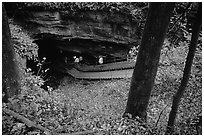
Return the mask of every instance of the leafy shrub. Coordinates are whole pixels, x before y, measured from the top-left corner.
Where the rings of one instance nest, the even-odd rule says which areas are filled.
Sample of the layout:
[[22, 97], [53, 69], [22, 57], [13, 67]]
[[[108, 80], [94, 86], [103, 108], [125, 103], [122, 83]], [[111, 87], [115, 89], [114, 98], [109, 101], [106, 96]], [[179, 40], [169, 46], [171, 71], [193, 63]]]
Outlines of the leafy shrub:
[[9, 21], [9, 25], [11, 33], [11, 39], [12, 39], [15, 51], [23, 58], [33, 59], [37, 60], [38, 54], [38, 45], [32, 41], [34, 41], [34, 39], [32, 39], [26, 31], [19, 25], [15, 24], [13, 20], [11, 18]]
[[[58, 121], [62, 120], [63, 116], [62, 113], [64, 110], [64, 105], [65, 107], [63, 100], [65, 98], [62, 93], [52, 92], [52, 88], [48, 91], [46, 91], [39, 87], [45, 82], [38, 76], [35, 76], [30, 73], [27, 73], [25, 78], [22, 82], [22, 87], [21, 92], [22, 93], [17, 96], [13, 97], [9, 99], [9, 103], [3, 105], [5, 106], [2, 107], [8, 108], [24, 116], [32, 121], [34, 121], [44, 126], [48, 127], [52, 125], [51, 127], [58, 127], [59, 125]], [[4, 115], [3, 120], [3, 130], [6, 134], [11, 132], [6, 131], [9, 129], [14, 130], [16, 125], [14, 120], [9, 121], [10, 117], [8, 119], [8, 116]], [[23, 126], [21, 126], [17, 128], [26, 128]], [[17, 133], [15, 132], [15, 134], [19, 134]]]

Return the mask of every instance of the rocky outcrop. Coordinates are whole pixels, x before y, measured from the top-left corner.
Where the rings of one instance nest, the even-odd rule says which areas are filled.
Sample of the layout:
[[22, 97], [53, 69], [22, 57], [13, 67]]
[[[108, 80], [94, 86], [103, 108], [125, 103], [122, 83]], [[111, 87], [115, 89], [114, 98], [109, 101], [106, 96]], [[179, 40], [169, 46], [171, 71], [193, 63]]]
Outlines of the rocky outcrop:
[[124, 14], [117, 14], [109, 12], [95, 11], [86, 11], [76, 14], [77, 15], [70, 14], [65, 11], [53, 11], [55, 12], [47, 11], [39, 11], [41, 12], [33, 11], [29, 11], [28, 13], [24, 12], [22, 13], [22, 17], [25, 16], [25, 18], [21, 19], [27, 25], [31, 27], [32, 26], [33, 31], [36, 38], [42, 37], [46, 34], [51, 34], [45, 36], [50, 37], [55, 34], [55, 38], [62, 39], [62, 40], [67, 39], [73, 39], [77, 38], [82, 39], [90, 39], [96, 41], [104, 41], [125, 44], [132, 45], [138, 42], [138, 38], [137, 34], [139, 33], [137, 29], [137, 23], [132, 21], [130, 17], [128, 17]]
[[34, 10], [32, 9], [28, 10], [19, 10], [14, 16], [15, 21], [17, 22], [27, 30], [29, 31], [31, 35], [35, 40], [39, 47], [39, 56], [46, 56], [52, 60], [58, 58], [63, 59], [66, 55], [70, 60], [74, 55], [82, 56], [91, 64], [97, 62], [99, 56], [104, 56], [104, 63], [109, 62], [126, 59], [128, 51], [132, 46], [138, 46], [141, 29], [136, 21], [131, 16], [126, 13], [120, 12], [112, 12], [105, 10], [84, 10], [75, 12], [71, 12], [68, 10]]

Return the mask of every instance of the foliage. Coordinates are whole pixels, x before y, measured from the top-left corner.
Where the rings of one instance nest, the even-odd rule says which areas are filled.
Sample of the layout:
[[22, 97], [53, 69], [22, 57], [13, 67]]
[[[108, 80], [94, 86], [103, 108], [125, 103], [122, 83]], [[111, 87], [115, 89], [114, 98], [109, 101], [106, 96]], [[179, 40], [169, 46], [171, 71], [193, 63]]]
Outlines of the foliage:
[[[42, 10], [61, 11], [66, 10], [72, 12], [91, 11], [99, 11], [118, 12], [124, 14], [128, 14], [133, 16], [136, 20], [138, 14], [141, 14], [142, 10], [146, 8], [147, 7], [147, 3], [142, 2], [140, 3], [120, 2], [25, 2], [23, 3], [10, 3], [13, 7], [15, 7], [20, 10], [35, 10], [33, 11], [39, 10], [37, 11]], [[10, 4], [8, 3], [5, 4], [9, 5]]]
[[12, 39], [15, 51], [23, 58], [34, 59], [36, 60], [38, 55], [38, 48], [37, 44], [33, 43], [34, 39], [31, 38], [28, 34], [20, 25], [16, 24], [15, 24], [13, 20], [9, 20], [9, 25], [11, 33], [11, 39]]
[[[86, 131], [91, 130], [96, 132], [93, 134], [108, 134], [112, 135], [131, 134], [164, 134], [167, 121], [167, 117], [170, 110], [170, 105], [172, 97], [179, 85], [178, 77], [169, 78], [167, 74], [163, 80], [156, 84], [151, 96], [148, 112], [148, 124], [141, 123], [139, 119], [133, 120], [120, 117], [124, 109], [130, 82], [130, 79], [106, 81], [93, 81], [75, 80], [69, 77], [65, 78], [58, 89], [54, 90], [50, 88], [48, 92], [40, 88], [40, 86], [44, 82], [41, 78], [28, 73], [23, 83], [22, 94], [15, 98], [11, 99], [11, 104], [7, 104], [3, 107], [7, 107], [19, 113], [53, 131], [57, 131], [61, 133], [72, 133], [80, 131]], [[190, 79], [186, 94], [183, 96], [188, 99], [182, 100], [178, 115], [175, 134], [197, 134], [196, 128], [196, 124], [193, 124], [195, 118], [202, 113], [201, 102], [201, 75], [197, 75], [197, 69], [201, 69], [198, 67], [193, 68], [192, 78]], [[3, 115], [3, 134], [47, 134], [35, 129], [31, 129], [22, 123], [6, 115]], [[201, 64], [201, 58], [200, 54], [197, 54], [194, 64]], [[169, 64], [179, 66], [171, 62], [175, 61], [179, 61], [170, 59]], [[21, 109], [18, 109], [18, 104], [21, 104]], [[181, 56], [183, 61], [186, 56]], [[160, 68], [158, 73], [163, 73]], [[172, 50], [177, 53], [176, 50]], [[177, 54], [171, 54], [176, 56]], [[172, 71], [170, 68], [168, 71]], [[177, 71], [173, 72], [177, 74]], [[184, 54], [185, 50], [183, 50]], [[166, 54], [172, 53], [170, 52]], [[174, 59], [173, 55], [172, 59]]]
[[[60, 118], [62, 117], [61, 113], [62, 113], [64, 107], [64, 103], [60, 101], [64, 98], [62, 94], [58, 94], [57, 92], [52, 92], [52, 88], [49, 88], [49, 91], [46, 91], [39, 87], [45, 82], [38, 76], [32, 75], [31, 73], [27, 73], [25, 79], [22, 81], [22, 85], [21, 94], [19, 95], [9, 99], [10, 102], [8, 104], [4, 104], [4, 107], [8, 107], [8, 108], [25, 116], [29, 119], [46, 126], [52, 124], [58, 127], [58, 123], [55, 123], [56, 119], [61, 120]], [[8, 127], [15, 131], [14, 134], [18, 134], [18, 133], [15, 129], [15, 125], [19, 123], [13, 124], [16, 122], [14, 121], [13, 120], [14, 123], [8, 123], [8, 117], [3, 116], [6, 119], [3, 119], [4, 123], [5, 126], [3, 130], [6, 130]], [[28, 131], [24, 131], [28, 134]], [[26, 134], [21, 132], [20, 134]], [[11, 134], [13, 133], [12, 131]]]
[[[16, 135], [20, 135], [24, 134], [26, 128], [25, 124], [20, 122], [16, 120], [12, 117], [8, 115], [6, 115], [3, 111], [2, 116], [2, 134], [4, 134], [9, 135], [7, 134], [13, 135], [11, 134]], [[4, 108], [5, 107], [5, 104], [3, 104], [4, 106], [1, 106]]]
[[176, 6], [173, 13], [172, 17], [170, 21], [169, 30], [167, 34], [169, 40], [172, 44], [177, 45], [178, 45], [180, 41], [185, 42], [190, 40], [189, 32], [190, 33], [192, 29], [192, 22], [195, 16], [196, 10], [198, 5], [199, 4], [195, 2], [193, 3], [189, 3], [185, 2], [183, 3], [180, 2], [176, 3]]
[[[124, 80], [102, 81], [78, 81], [69, 77], [64, 79], [59, 89], [53, 90], [50, 87], [48, 92], [40, 88], [40, 86], [44, 81], [38, 77], [28, 73], [22, 88], [22, 94], [15, 98], [11, 99], [11, 105], [10, 103], [5, 106], [21, 114], [53, 131], [55, 130], [64, 133], [72, 133], [80, 131], [94, 130], [99, 134], [163, 134], [167, 120], [167, 117], [170, 110], [170, 105], [172, 96], [179, 84], [179, 82], [175, 83], [175, 79], [171, 80], [167, 79], [161, 83], [156, 85], [153, 91], [148, 111], [148, 125], [138, 122], [141, 120], [132, 120], [121, 117], [126, 102], [130, 79]], [[190, 83], [184, 96], [189, 98], [187, 100], [183, 100], [179, 113], [177, 124], [177, 134], [185, 134], [188, 130], [188, 134], [197, 134], [194, 125], [189, 126], [187, 123], [192, 123], [193, 118], [196, 118], [201, 112], [201, 82], [197, 74], [195, 79], [190, 79]], [[6, 115], [3, 115], [3, 134], [46, 134], [41, 131], [34, 129], [30, 129], [20, 122]], [[19, 110], [19, 103], [21, 107]], [[160, 119], [158, 116], [161, 114]], [[189, 110], [188, 112], [184, 110]]]
[[[13, 9], [17, 10], [15, 12], [26, 10], [41, 11], [61, 11], [70, 15], [80, 14], [84, 11], [98, 11], [125, 14], [125, 15], [131, 17], [129, 18], [135, 21], [138, 22], [139, 28], [141, 28], [140, 32], [141, 31], [143, 30], [146, 19], [148, 8], [148, 3], [146, 2], [134, 2], [136, 3], [130, 2], [24, 2], [18, 3], [20, 2], [16, 2], [12, 3], [5, 3], [7, 9]], [[185, 41], [190, 39], [186, 37], [186, 33], [187, 33], [191, 32], [192, 28], [192, 21], [195, 15], [195, 9], [197, 9], [197, 7], [198, 3], [195, 2], [190, 4], [190, 3], [185, 2], [181, 3], [182, 2], [176, 2], [176, 7], [171, 18], [169, 28], [168, 35], [167, 35], [170, 42], [177, 45], [180, 41]]]
[[[48, 86], [48, 92], [41, 88], [44, 83], [40, 76], [36, 76], [27, 71], [22, 82], [22, 87], [21, 94], [15, 97], [8, 99], [11, 101], [7, 104], [3, 103], [3, 108], [8, 108], [49, 129], [61, 133], [74, 133], [80, 131], [88, 131], [86, 130], [97, 131], [93, 134], [108, 134], [112, 135], [131, 134], [164, 134], [168, 118], [167, 117], [169, 113], [173, 95], [177, 90], [184, 66], [185, 59], [187, 54], [189, 39], [191, 35], [187, 30], [183, 35], [185, 39], [177, 42], [177, 44], [172, 44], [171, 39], [166, 39], [161, 52], [160, 67], [159, 65], [156, 81], [149, 104], [147, 124], [145, 124], [137, 118], [133, 120], [125, 118], [121, 118], [121, 115], [124, 111], [130, 84], [130, 79], [106, 81], [94, 81], [78, 80], [68, 77], [63, 80], [60, 87], [54, 90]], [[188, 86], [181, 102], [176, 123], [176, 129], [174, 134], [202, 134], [197, 132], [198, 123], [194, 120], [202, 115], [202, 45], [202, 39], [200, 39], [192, 68], [192, 71]], [[37, 55], [37, 48], [33, 41], [25, 31], [16, 24], [12, 23], [10, 26], [12, 37], [17, 52], [23, 57], [32, 57]], [[2, 134], [22, 135], [23, 134], [33, 135], [46, 133], [36, 129], [27, 127], [25, 124], [2, 112]], [[118, 2], [115, 6], [112, 4], [113, 7], [117, 7]], [[76, 5], [72, 7], [77, 9]], [[95, 6], [93, 4], [90, 8]], [[142, 7], [145, 5], [139, 5]]]

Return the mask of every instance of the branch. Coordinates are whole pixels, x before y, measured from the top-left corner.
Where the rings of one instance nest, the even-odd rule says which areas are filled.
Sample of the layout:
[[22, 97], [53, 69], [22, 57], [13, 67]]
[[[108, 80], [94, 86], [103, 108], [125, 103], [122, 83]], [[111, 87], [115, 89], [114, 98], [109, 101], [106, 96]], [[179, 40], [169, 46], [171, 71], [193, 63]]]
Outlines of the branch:
[[2, 109], [6, 114], [10, 115], [26, 124], [28, 127], [34, 127], [43, 131], [47, 133], [45, 134], [52, 134], [52, 132], [48, 129], [38, 124], [37, 123], [30, 120], [21, 115], [20, 115], [17, 113], [9, 109], [4, 108]]
[[33, 127], [43, 131], [46, 132], [46, 135], [83, 135], [92, 134], [96, 132], [96, 131], [91, 130], [83, 131], [76, 132], [72, 133], [61, 133], [53, 132], [46, 128], [38, 124], [37, 123], [30, 120], [21, 115], [20, 115], [17, 113], [9, 109], [4, 108], [2, 109], [6, 114], [10, 115], [26, 124], [29, 127]]
[[98, 131], [89, 130], [85, 130], [87, 131], [82, 131], [71, 133], [56, 133], [59, 135], [85, 135], [92, 134]]
[[159, 116], [155, 125], [156, 128], [159, 121], [164, 110], [167, 108], [168, 104], [162, 109], [162, 110], [159, 115]]
[[9, 109], [4, 108], [2, 109], [6, 114], [10, 115], [26, 124], [29, 127], [33, 127], [43, 131], [46, 132], [46, 135], [85, 135], [92, 134], [96, 132], [98, 131], [89, 130], [85, 131], [81, 131], [72, 133], [59, 133], [51, 131], [48, 129], [38, 124], [37, 123], [30, 120], [21, 115], [20, 115], [17, 113]]
[[144, 9], [149, 8], [149, 2], [148, 5], [143, 7], [140, 9], [138, 9], [142, 11]]
[[191, 5], [192, 2], [189, 2], [182, 14], [180, 16], [169, 30], [168, 33], [172, 31], [176, 25], [178, 21], [181, 21], [179, 20], [183, 19], [184, 16], [188, 9]]

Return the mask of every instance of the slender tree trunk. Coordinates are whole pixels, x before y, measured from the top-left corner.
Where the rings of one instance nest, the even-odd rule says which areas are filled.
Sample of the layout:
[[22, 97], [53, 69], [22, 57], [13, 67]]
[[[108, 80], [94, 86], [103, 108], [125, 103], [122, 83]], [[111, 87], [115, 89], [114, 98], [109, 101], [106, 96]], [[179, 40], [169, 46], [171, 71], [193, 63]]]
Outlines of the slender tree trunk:
[[201, 29], [202, 21], [202, 3], [199, 3], [199, 5], [195, 21], [194, 25], [192, 29], [192, 35], [190, 44], [189, 49], [188, 56], [187, 54], [186, 64], [184, 70], [183, 78], [182, 79], [181, 84], [176, 94], [174, 95], [172, 107], [169, 117], [168, 124], [166, 132], [166, 134], [171, 134], [173, 131], [174, 124], [176, 116], [176, 115], [181, 98], [186, 88], [189, 78], [191, 70], [191, 65], [192, 67], [193, 60], [195, 53], [198, 39], [200, 30]]
[[14, 95], [19, 94], [20, 90], [19, 77], [19, 72], [18, 65], [17, 65], [15, 53], [13, 45], [11, 43], [11, 36], [9, 27], [8, 22], [8, 20], [4, 6], [4, 4], [2, 4], [2, 85], [2, 92], [3, 92], [5, 96], [4, 95], [3, 101], [7, 102], [7, 100], [8, 98], [13, 96]]
[[150, 3], [150, 6], [147, 19], [143, 33], [142, 39], [137, 60], [133, 74], [131, 82], [129, 94], [126, 108], [125, 112], [123, 116], [126, 116], [126, 114], [131, 114], [133, 118], [137, 116], [138, 116], [143, 119], [146, 120], [146, 112], [151, 92], [154, 82], [158, 66], [160, 56], [161, 48], [163, 44], [166, 34], [170, 19], [173, 10], [175, 5], [175, 3], [166, 3], [162, 2], [164, 3]]

